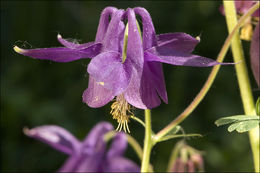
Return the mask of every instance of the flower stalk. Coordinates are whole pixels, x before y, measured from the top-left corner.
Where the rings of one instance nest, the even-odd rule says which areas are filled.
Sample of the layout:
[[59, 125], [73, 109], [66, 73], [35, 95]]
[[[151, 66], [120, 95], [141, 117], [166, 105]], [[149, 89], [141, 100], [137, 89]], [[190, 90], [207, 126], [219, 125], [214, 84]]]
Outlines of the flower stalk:
[[[245, 114], [248, 115], [256, 115], [255, 107], [254, 102], [252, 91], [249, 78], [245, 60], [243, 51], [240, 38], [238, 32], [236, 32], [233, 38], [231, 46], [233, 55], [234, 62], [241, 62], [235, 65], [235, 67], [239, 85], [241, 97]], [[248, 132], [249, 136], [254, 160], [255, 172], [259, 172], [259, 126]], [[233, 29], [237, 23], [236, 13], [235, 6], [233, 1], [223, 1], [226, 15], [226, 20], [229, 32], [230, 33]], [[259, 3], [256, 3], [258, 4], [254, 5], [259, 7]]]
[[[221, 66], [219, 65], [215, 65], [217, 66], [214, 66], [207, 80], [200, 91], [188, 107], [175, 119], [165, 127], [156, 134], [154, 138], [159, 139], [165, 135], [179, 124], [189, 116], [202, 100], [205, 96], [213, 83], [216, 76]], [[225, 42], [222, 48], [219, 53], [217, 60], [219, 62], [223, 62], [224, 58], [231, 43], [233, 37], [238, 30], [244, 23], [247, 19], [249, 17], [259, 8], [259, 3], [258, 5], [256, 4], [242, 16], [225, 41]]]
[[151, 118], [151, 110], [147, 109], [145, 111], [145, 132], [144, 149], [142, 163], [141, 168], [141, 172], [147, 172], [149, 171], [149, 167], [150, 155], [153, 144], [152, 143], [152, 135]]

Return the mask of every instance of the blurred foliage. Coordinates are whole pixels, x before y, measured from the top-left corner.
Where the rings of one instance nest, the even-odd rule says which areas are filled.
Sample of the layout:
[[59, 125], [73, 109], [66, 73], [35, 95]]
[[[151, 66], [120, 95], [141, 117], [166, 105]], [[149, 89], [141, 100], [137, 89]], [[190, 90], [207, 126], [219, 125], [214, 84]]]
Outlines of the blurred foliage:
[[[67, 129], [80, 139], [84, 138], [87, 132], [99, 121], [109, 121], [116, 125], [109, 114], [111, 103], [99, 109], [93, 109], [82, 103], [81, 95], [87, 86], [88, 76], [86, 69], [89, 59], [68, 63], [57, 63], [32, 59], [18, 54], [13, 51], [13, 44], [27, 48], [50, 47], [60, 46], [56, 39], [57, 34], [61, 33], [64, 38], [73, 38], [85, 42], [94, 40], [99, 20], [100, 13], [107, 5], [125, 9], [129, 7], [141, 6], [147, 9], [151, 14], [157, 33], [178, 32], [184, 32], [196, 36], [201, 35], [201, 42], [193, 53], [215, 59], [227, 36], [227, 32], [225, 20], [218, 10], [221, 2], [217, 1], [123, 1], [8, 1], [1, 1], [1, 131], [2, 135], [1, 144], [1, 171], [27, 172], [46, 171], [52, 171], [57, 170], [67, 157], [43, 144], [25, 136], [22, 131], [23, 127], [33, 127], [46, 124], [57, 124]], [[211, 89], [203, 101], [186, 121], [181, 124], [186, 133], [201, 133], [204, 138], [193, 138], [187, 139], [187, 143], [196, 149], [205, 151], [206, 171], [253, 171], [253, 166], [250, 148], [247, 134], [228, 133], [225, 127], [216, 128], [214, 121], [219, 118], [228, 115], [243, 114], [235, 72], [233, 66], [223, 66], [220, 71]], [[163, 104], [152, 111], [152, 120], [153, 130], [157, 132], [184, 110], [200, 90], [212, 68], [176, 67], [169, 65], [164, 65], [164, 70], [169, 100], [169, 105]], [[171, 150], [178, 139], [170, 141], [163, 142], [156, 145], [152, 152], [151, 161], [156, 171], [162, 171], [166, 169]], [[143, 145], [144, 128], [133, 120], [130, 124], [131, 134]], [[129, 146], [126, 155], [137, 163], [140, 163], [133, 151]], [[243, 42], [246, 58], [248, 61], [249, 42]], [[143, 110], [134, 110], [136, 116], [143, 119]], [[225, 61], [232, 62], [232, 57], [229, 51]], [[252, 87], [256, 89], [256, 84], [252, 77]], [[255, 96], [260, 93], [254, 92]]]

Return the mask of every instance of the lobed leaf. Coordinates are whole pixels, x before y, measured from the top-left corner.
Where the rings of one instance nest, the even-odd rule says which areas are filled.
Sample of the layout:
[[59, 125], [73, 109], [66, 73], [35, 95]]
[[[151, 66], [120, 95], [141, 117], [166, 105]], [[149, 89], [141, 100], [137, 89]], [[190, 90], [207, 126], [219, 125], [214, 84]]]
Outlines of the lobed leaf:
[[246, 132], [258, 126], [259, 122], [260, 121], [255, 120], [251, 120], [249, 121], [245, 121], [237, 123], [235, 123], [231, 125], [228, 127], [228, 131], [231, 132], [235, 130], [240, 133]]
[[215, 124], [218, 126], [229, 124], [232, 124], [228, 127], [228, 131], [231, 132], [235, 130], [240, 133], [246, 132], [256, 127], [257, 127], [260, 122], [260, 120], [259, 116], [255, 115], [234, 115], [236, 116], [232, 116], [221, 118], [215, 121]]
[[259, 119], [260, 121], [259, 116], [255, 115], [234, 115], [236, 116], [232, 116], [221, 118], [215, 121], [215, 124], [218, 126], [224, 125], [228, 124], [233, 123], [244, 121], [249, 121], [254, 120], [259, 121]]

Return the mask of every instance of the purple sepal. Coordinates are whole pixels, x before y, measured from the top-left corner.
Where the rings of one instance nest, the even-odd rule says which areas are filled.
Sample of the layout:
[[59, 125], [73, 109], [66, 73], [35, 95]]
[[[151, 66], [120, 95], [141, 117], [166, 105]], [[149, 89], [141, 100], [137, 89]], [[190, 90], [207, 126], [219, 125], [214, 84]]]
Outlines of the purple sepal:
[[100, 52], [101, 48], [102, 45], [99, 43], [91, 45], [89, 47], [82, 49], [71, 49], [66, 47], [48, 48], [28, 49], [22, 49], [15, 46], [14, 49], [17, 53], [34, 58], [38, 59], [49, 60], [57, 62], [69, 62], [85, 58], [91, 58], [96, 56]]
[[69, 132], [65, 129], [62, 128], [58, 126], [52, 125], [47, 125], [45, 126], [41, 126], [31, 129], [24, 128], [24, 133], [28, 136], [36, 139], [49, 145], [55, 149], [64, 153], [71, 155], [75, 153], [78, 153], [79, 151], [80, 142]]

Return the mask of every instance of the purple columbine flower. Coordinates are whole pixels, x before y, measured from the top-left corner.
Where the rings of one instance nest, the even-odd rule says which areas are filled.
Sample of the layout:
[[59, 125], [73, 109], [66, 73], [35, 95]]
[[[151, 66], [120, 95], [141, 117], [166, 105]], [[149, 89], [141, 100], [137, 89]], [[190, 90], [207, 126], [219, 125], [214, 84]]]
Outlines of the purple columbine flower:
[[106, 148], [106, 143], [104, 139], [104, 135], [113, 129], [112, 125], [106, 122], [101, 122], [96, 125], [82, 142], [77, 140], [71, 133], [61, 127], [53, 125], [49, 125], [41, 126], [31, 129], [25, 129], [24, 131], [27, 136], [34, 138], [43, 142], [49, 145], [55, 149], [69, 155], [69, 157], [67, 160], [59, 170], [58, 172], [140, 172], [139, 167], [133, 162], [123, 157], [123, 154], [127, 146], [127, 142], [126, 135], [121, 132], [116, 134], [113, 141], [108, 150]]
[[[158, 106], [161, 102], [160, 97], [166, 104], [168, 101], [163, 72], [161, 63], [166, 63], [181, 66], [207, 67], [222, 64], [211, 59], [191, 54], [195, 47], [200, 41], [187, 34], [183, 33], [171, 33], [156, 35], [150, 14], [144, 8], [138, 7], [133, 9], [121, 10], [111, 7], [106, 7], [102, 13], [95, 42], [80, 45], [69, 42], [63, 39], [58, 34], [58, 40], [67, 48], [58, 48], [65, 49], [75, 54], [62, 53], [61, 51], [55, 52], [54, 48], [36, 49], [32, 49], [26, 50], [15, 47], [15, 51], [21, 54], [35, 58], [53, 60], [53, 61], [66, 62], [88, 57], [86, 53], [83, 56], [82, 52], [88, 52], [92, 58], [87, 70], [89, 74], [89, 83], [88, 87], [83, 94], [83, 101], [88, 105], [95, 108], [103, 106], [112, 100], [116, 97], [116, 101], [112, 105], [111, 115], [119, 122], [118, 130], [124, 129], [129, 131], [127, 124], [132, 113], [130, 109], [130, 105], [142, 109], [150, 109]], [[140, 15], [142, 22], [142, 35], [136, 19], [136, 15]], [[124, 20], [128, 22], [126, 26]], [[111, 19], [109, 22], [109, 15]], [[77, 55], [75, 59], [74, 54]]]

